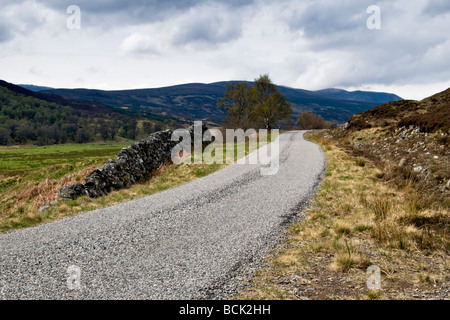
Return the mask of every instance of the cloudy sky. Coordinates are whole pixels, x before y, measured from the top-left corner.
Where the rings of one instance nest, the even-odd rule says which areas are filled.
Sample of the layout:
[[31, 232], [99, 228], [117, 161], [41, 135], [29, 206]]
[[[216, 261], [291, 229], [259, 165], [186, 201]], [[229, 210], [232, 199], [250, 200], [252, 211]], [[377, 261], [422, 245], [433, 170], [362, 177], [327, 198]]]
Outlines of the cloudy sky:
[[[252, 80], [266, 72], [276, 84], [312, 90], [332, 87], [353, 90], [389, 91], [408, 99], [421, 99], [450, 87], [450, 0], [283, 0], [279, 1], [257, 0], [212, 0], [206, 1], [176, 0], [0, 0], [0, 79], [15, 83], [71, 88], [123, 89], [157, 87], [194, 82], [208, 83], [229, 80]], [[380, 21], [373, 11], [366, 11], [372, 4], [380, 8]], [[76, 11], [68, 10], [71, 5], [80, 7], [80, 21]], [[368, 29], [368, 19], [370, 27], [379, 23], [380, 29]]]

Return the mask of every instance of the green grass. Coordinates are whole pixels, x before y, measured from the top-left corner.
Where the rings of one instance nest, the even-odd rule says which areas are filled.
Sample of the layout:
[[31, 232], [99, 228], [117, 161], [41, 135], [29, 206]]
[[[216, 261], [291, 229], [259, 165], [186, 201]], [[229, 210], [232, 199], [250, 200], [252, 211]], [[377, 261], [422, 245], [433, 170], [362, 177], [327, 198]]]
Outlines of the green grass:
[[26, 146], [4, 147], [0, 147], [0, 175], [12, 175], [45, 169], [51, 166], [58, 165], [74, 165], [78, 163], [91, 163], [99, 160], [108, 159], [115, 156], [120, 149], [129, 146], [122, 143], [111, 143], [107, 144], [73, 144], [46, 146], [42, 147], [36, 146]]

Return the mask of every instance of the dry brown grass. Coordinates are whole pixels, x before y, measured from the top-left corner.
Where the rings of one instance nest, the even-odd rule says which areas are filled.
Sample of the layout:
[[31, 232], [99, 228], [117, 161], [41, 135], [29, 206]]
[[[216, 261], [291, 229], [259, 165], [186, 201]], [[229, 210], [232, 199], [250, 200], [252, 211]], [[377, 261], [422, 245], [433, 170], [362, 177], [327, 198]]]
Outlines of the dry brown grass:
[[39, 213], [40, 206], [46, 204], [58, 199], [58, 195], [59, 191], [63, 186], [75, 183], [85, 179], [96, 167], [92, 165], [83, 168], [80, 172], [68, 174], [59, 179], [49, 179], [43, 171], [40, 176], [44, 177], [40, 182], [36, 182], [35, 179], [16, 177], [13, 179], [24, 179], [23, 183], [17, 183], [13, 186], [2, 192], [2, 201], [1, 206], [2, 212], [0, 216], [0, 223], [1, 231], [8, 231], [12, 229], [26, 227], [46, 221], [45, 216]]
[[41, 205], [49, 203], [54, 200], [57, 200], [58, 198], [59, 191], [62, 187], [73, 184], [85, 179], [97, 166], [90, 166], [79, 172], [67, 175], [62, 178], [57, 180], [53, 179], [45, 179], [45, 181], [40, 183], [37, 185], [26, 189], [20, 192], [16, 195], [13, 196], [17, 202], [15, 206], [11, 208], [12, 211], [16, 210], [22, 205], [27, 202], [31, 202], [31, 208], [34, 210], [38, 210]]

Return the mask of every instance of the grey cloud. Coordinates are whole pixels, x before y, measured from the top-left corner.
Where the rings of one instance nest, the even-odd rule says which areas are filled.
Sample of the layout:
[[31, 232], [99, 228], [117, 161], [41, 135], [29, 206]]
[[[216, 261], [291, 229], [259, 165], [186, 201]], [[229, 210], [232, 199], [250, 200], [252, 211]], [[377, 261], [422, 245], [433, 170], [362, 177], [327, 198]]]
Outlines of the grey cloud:
[[434, 16], [439, 15], [446, 14], [450, 12], [450, 1], [448, 0], [429, 0], [427, 4], [423, 10], [424, 15]]
[[[232, 41], [248, 34], [242, 31], [260, 28], [263, 35], [265, 29], [280, 33], [280, 39], [291, 39], [296, 43], [289, 55], [293, 60], [280, 62], [275, 68], [286, 74], [307, 74], [312, 78], [318, 73], [317, 79], [330, 78], [331, 86], [356, 86], [369, 83], [395, 84], [400, 83], [423, 83], [450, 79], [450, 46], [447, 42], [449, 25], [444, 14], [450, 12], [450, 0], [413, 0], [405, 2], [398, 0], [281, 0], [276, 2], [267, 0], [212, 0], [208, 1], [178, 0], [147, 1], [141, 0], [35, 0], [40, 11], [44, 7], [54, 10], [63, 25], [67, 7], [74, 4], [82, 9], [82, 29], [89, 31], [89, 28], [111, 30], [110, 36], [122, 37], [121, 53], [125, 55], [145, 56], [183, 57], [186, 48], [200, 51], [205, 48], [211, 51], [211, 56], [224, 58], [234, 68], [240, 52], [221, 51], [218, 47], [225, 43], [234, 49]], [[26, 35], [31, 34], [33, 29], [46, 23], [46, 10], [33, 18], [32, 10], [37, 9], [26, 7], [15, 12], [13, 18], [5, 19], [6, 8], [34, 1], [16, 0], [1, 0], [2, 6], [0, 13], [0, 44], [11, 39], [17, 32]], [[263, 55], [249, 50], [248, 61], [238, 62], [251, 73], [257, 73], [268, 64]], [[369, 5], [379, 5], [382, 11], [382, 30], [367, 30], [366, 21], [369, 16], [366, 11]], [[256, 32], [252, 32], [253, 39], [248, 40], [271, 53], [274, 46]], [[98, 40], [89, 36], [99, 34], [98, 30], [91, 32], [79, 33], [96, 46]], [[65, 25], [53, 32], [67, 31]], [[274, 22], [274, 26], [264, 25], [265, 21]], [[299, 66], [293, 62], [298, 60], [306, 63]], [[96, 70], [92, 68], [87, 75], [92, 76]], [[242, 48], [242, 43], [238, 41], [238, 48]], [[416, 13], [422, 7], [422, 14]], [[44, 31], [52, 32], [50, 27]]]
[[[311, 2], [305, 10], [293, 13], [291, 17], [287, 22], [292, 31], [302, 30], [304, 38], [308, 40], [308, 49], [314, 52], [328, 53], [332, 62], [334, 57], [347, 57], [339, 71], [341, 75], [337, 77], [329, 75], [341, 80], [333, 85], [350, 86], [357, 86], [363, 83], [380, 83], [389, 84], [404, 83], [415, 81], [420, 83], [429, 81], [431, 73], [436, 81], [444, 81], [450, 79], [450, 61], [445, 58], [445, 54], [450, 54], [449, 50], [447, 30], [449, 25], [445, 26], [445, 22], [433, 19], [433, 24], [420, 25], [425, 20], [415, 16], [413, 8], [418, 5], [418, 1], [401, 6], [391, 1], [379, 1], [382, 17], [382, 29], [376, 31], [367, 29], [366, 22], [369, 15], [366, 11], [369, 5], [376, 4], [373, 0], [356, 1], [329, 1], [324, 0]], [[425, 12], [446, 12], [450, 4], [449, 0], [439, 1], [432, 0], [425, 8]]]
[[293, 30], [303, 30], [308, 37], [315, 37], [326, 36], [339, 32], [352, 31], [365, 28], [367, 19], [366, 10], [369, 5], [373, 4], [373, 0], [366, 0], [355, 2], [338, 0], [336, 1], [313, 1], [303, 12], [294, 12], [288, 22], [289, 27]]
[[18, 34], [26, 35], [47, 22], [46, 16], [40, 11], [41, 7], [36, 3], [30, 2], [5, 1], [7, 2], [2, 3], [2, 9], [0, 12], [0, 42], [4, 42], [13, 39]]
[[[197, 50], [210, 49], [239, 38], [242, 34], [242, 28], [244, 17], [249, 12], [238, 5], [246, 5], [247, 1], [236, 1], [226, 4], [218, 2], [204, 2], [195, 7], [191, 8], [169, 18], [162, 24], [156, 24], [153, 28], [161, 28], [161, 34], [156, 35], [140, 30], [124, 40], [121, 46], [122, 53], [142, 54], [159, 55], [163, 49], [184, 47]], [[164, 26], [170, 26], [168, 29]]]
[[195, 19], [191, 19], [179, 24], [178, 31], [174, 36], [172, 42], [176, 46], [189, 44], [208, 45], [213, 45], [230, 41], [240, 37], [242, 31], [240, 18], [232, 17], [232, 13], [225, 13], [221, 14], [211, 15], [210, 14], [199, 16]]
[[[80, 7], [81, 13], [82, 29], [92, 28], [108, 30], [130, 26], [137, 26], [150, 23], [161, 22], [183, 15], [196, 8], [206, 4], [210, 6], [220, 6], [228, 9], [239, 8], [252, 4], [254, 0], [213, 0], [209, 1], [187, 0], [131, 0], [127, 1], [119, 0], [38, 0], [34, 3], [24, 1], [2, 0], [2, 12], [0, 12], [0, 42], [8, 40], [16, 33], [26, 33], [37, 28], [46, 23], [45, 18], [37, 11], [46, 8], [60, 14], [63, 19], [67, 14], [66, 10], [71, 5], [76, 5]], [[218, 35], [224, 39], [233, 37], [235, 33], [230, 27], [224, 34], [218, 31], [214, 22], [210, 20], [209, 27], [214, 29], [201, 31], [194, 23], [185, 25], [192, 30], [190, 32], [186, 31], [186, 36], [195, 40], [199, 40], [203, 37], [207, 41]], [[17, 12], [13, 18], [2, 17], [2, 13], [15, 6], [22, 6]]]
[[9, 26], [2, 22], [0, 22], [0, 43], [10, 40], [12, 36], [10, 31]]
[[90, 0], [44, 0], [43, 3], [47, 6], [56, 10], [64, 10], [70, 5], [74, 4], [79, 6], [82, 12], [84, 20], [87, 26], [108, 28], [126, 25], [137, 25], [165, 20], [174, 16], [184, 13], [188, 10], [206, 3], [211, 4], [223, 4], [229, 7], [241, 7], [253, 3], [253, 0], [233, 0], [229, 1], [223, 0], [202, 1], [194, 0], [131, 0], [127, 1], [121, 0], [98, 0], [94, 1]]

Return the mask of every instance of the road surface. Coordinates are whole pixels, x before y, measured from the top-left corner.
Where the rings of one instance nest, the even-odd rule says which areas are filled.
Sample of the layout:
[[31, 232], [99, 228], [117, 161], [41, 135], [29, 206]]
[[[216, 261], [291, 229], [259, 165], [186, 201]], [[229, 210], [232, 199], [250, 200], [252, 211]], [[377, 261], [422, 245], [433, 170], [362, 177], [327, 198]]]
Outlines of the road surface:
[[229, 299], [262, 263], [263, 259], [279, 242], [287, 225], [305, 206], [318, 188], [325, 166], [325, 156], [318, 146], [303, 139], [303, 131], [283, 133], [280, 137], [279, 171], [274, 175], [261, 175], [261, 165], [245, 165], [235, 164], [206, 177], [161, 193], [50, 223], [0, 236], [0, 299]]

